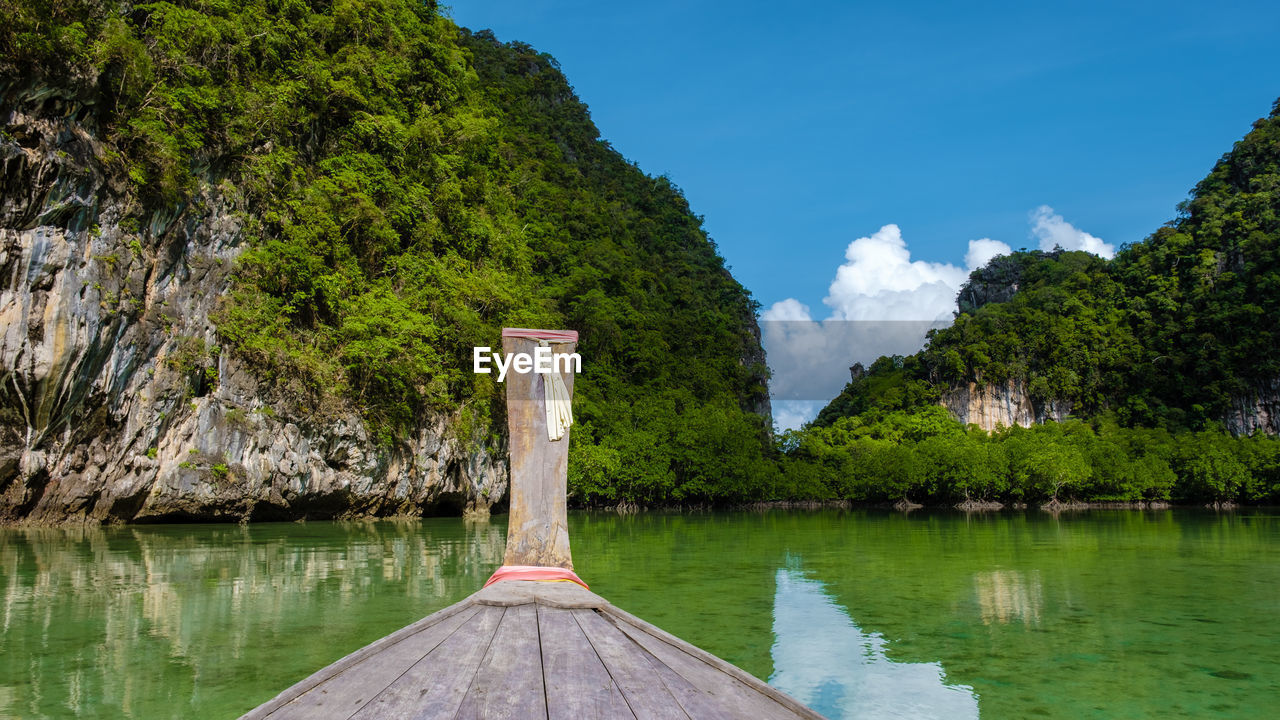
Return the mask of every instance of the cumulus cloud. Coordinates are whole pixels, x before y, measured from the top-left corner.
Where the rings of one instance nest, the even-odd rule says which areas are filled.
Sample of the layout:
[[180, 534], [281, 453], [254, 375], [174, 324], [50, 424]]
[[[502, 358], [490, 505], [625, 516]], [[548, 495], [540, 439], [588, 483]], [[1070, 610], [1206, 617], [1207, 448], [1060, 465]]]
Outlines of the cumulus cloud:
[[[824, 302], [830, 310], [829, 318], [815, 322], [809, 307], [792, 298], [776, 302], [761, 315], [763, 338], [773, 375], [771, 387], [776, 424], [783, 429], [797, 427], [811, 418], [849, 382], [849, 366], [857, 361], [867, 365], [881, 355], [908, 354], [919, 349], [929, 328], [947, 325], [953, 316], [957, 291], [968, 275], [968, 270], [951, 264], [913, 260], [899, 227], [890, 223], [869, 236], [857, 238], [846, 249], [844, 262], [838, 267]], [[992, 253], [989, 240], [971, 242], [970, 255], [975, 258]]]
[[968, 275], [965, 270], [946, 263], [934, 263], [912, 259], [898, 225], [888, 224], [870, 236], [856, 239], [846, 248], [845, 261], [837, 270], [824, 302], [832, 309], [832, 317], [839, 320], [931, 320], [951, 316], [956, 290]]
[[1038, 239], [1040, 250], [1050, 251], [1057, 247], [1069, 250], [1082, 250], [1110, 260], [1115, 254], [1114, 246], [1093, 235], [1078, 229], [1066, 221], [1048, 205], [1042, 205], [1031, 213], [1032, 235]]
[[828, 401], [776, 400], [772, 402], [772, 416], [775, 427], [780, 431], [802, 428], [804, 424], [814, 419]]
[[766, 322], [793, 321], [811, 322], [810, 310], [808, 306], [792, 298], [788, 298], [775, 303], [761, 315], [761, 319]]
[[969, 241], [969, 248], [965, 258], [965, 263], [970, 271], [984, 266], [993, 259], [998, 256], [1011, 254], [1012, 248], [1006, 243], [988, 238]]
[[[856, 362], [866, 365], [882, 355], [906, 355], [921, 349], [928, 329], [950, 325], [956, 306], [956, 295], [972, 270], [983, 266], [996, 256], [1012, 253], [1010, 245], [987, 237], [969, 241], [964, 266], [913, 259], [898, 224], [887, 224], [871, 235], [850, 242], [823, 301], [830, 311], [827, 319], [815, 320], [810, 308], [792, 297], [772, 304], [761, 316], [764, 345], [773, 375], [771, 385], [775, 422], [782, 430], [801, 426], [838, 394], [850, 379], [849, 366]], [[1030, 214], [1032, 234], [1046, 250], [1058, 246], [1089, 251], [1108, 258], [1114, 254], [1114, 247], [1066, 222], [1048, 206], [1042, 206]]]

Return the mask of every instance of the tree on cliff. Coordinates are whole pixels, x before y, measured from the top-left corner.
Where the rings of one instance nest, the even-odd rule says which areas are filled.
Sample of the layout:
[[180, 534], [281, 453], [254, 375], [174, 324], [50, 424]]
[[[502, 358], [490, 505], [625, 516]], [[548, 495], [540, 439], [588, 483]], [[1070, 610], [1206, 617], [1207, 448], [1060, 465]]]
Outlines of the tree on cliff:
[[647, 176], [604, 142], [552, 57], [526, 46], [458, 28], [428, 0], [391, 0], [97, 3], [0, 0], [0, 80], [6, 108], [51, 96], [80, 98], [102, 143], [103, 158], [132, 197], [129, 222], [138, 227], [212, 197], [238, 211], [246, 243], [233, 285], [215, 318], [224, 350], [245, 361], [303, 413], [355, 407], [384, 446], [413, 434], [428, 415], [453, 414], [455, 433], [466, 441], [494, 442], [505, 427], [501, 397], [490, 376], [470, 373], [470, 347], [497, 344], [501, 326], [564, 326], [581, 330], [584, 372], [577, 385], [579, 429], [571, 434], [575, 461], [584, 464], [572, 491], [588, 502], [746, 499], [762, 495], [777, 478], [769, 444], [766, 379], [753, 300], [731, 275], [683, 195], [667, 178]]
[[[895, 440], [906, 450], [905, 464], [926, 469], [910, 485], [918, 496], [944, 502], [973, 495], [970, 485], [992, 488], [991, 495], [1010, 501], [1040, 501], [1068, 498], [1117, 501], [1178, 499], [1215, 502], [1275, 498], [1280, 414], [1271, 409], [1280, 401], [1280, 321], [1280, 104], [1259, 121], [1192, 191], [1173, 222], [1107, 260], [1082, 252], [1017, 252], [974, 271], [958, 296], [958, 314], [951, 326], [932, 332], [923, 351], [908, 357], [880, 358], [827, 406], [808, 429], [787, 439], [790, 456], [815, 462], [826, 471], [855, 466], [879, 453], [841, 435], [850, 427], [910, 426], [915, 415], [936, 419], [936, 404], [954, 388], [1017, 381], [1034, 407], [1070, 407], [1074, 420], [1029, 428], [1009, 429], [978, 440], [1004, 456], [1009, 466], [993, 486], [987, 471], [964, 459], [978, 455], [959, 444], [960, 426], [925, 441], [900, 434]], [[855, 492], [860, 498], [890, 498], [900, 493], [899, 481], [886, 479]], [[855, 495], [828, 473], [823, 481], [839, 495]], [[875, 431], [882, 437], [895, 438], [891, 427]]]

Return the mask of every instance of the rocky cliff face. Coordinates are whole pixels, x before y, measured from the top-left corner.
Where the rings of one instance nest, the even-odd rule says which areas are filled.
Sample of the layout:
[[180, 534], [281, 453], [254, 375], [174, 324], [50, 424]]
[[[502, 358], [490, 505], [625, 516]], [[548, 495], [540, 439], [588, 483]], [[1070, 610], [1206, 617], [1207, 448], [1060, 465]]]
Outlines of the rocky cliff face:
[[1258, 383], [1249, 393], [1233, 399], [1232, 408], [1224, 419], [1224, 423], [1229, 431], [1236, 435], [1249, 435], [1259, 429], [1270, 435], [1280, 434], [1280, 377], [1267, 382]]
[[479, 440], [461, 441], [452, 436], [450, 416], [431, 417], [411, 439], [388, 448], [373, 442], [358, 414], [348, 407], [307, 414], [286, 398], [273, 396], [248, 368], [220, 352], [216, 327], [209, 319], [229, 284], [229, 273], [243, 245], [233, 189], [209, 181], [190, 203], [145, 214], [110, 163], [79, 100], [46, 90], [5, 97], [0, 110], [0, 357], [0, 520], [280, 519], [375, 514], [421, 514], [437, 507], [486, 509], [507, 492], [505, 451]]
[[[1036, 403], [1030, 399], [1022, 381], [1010, 380], [1000, 385], [981, 385], [974, 383], [953, 387], [942, 395], [941, 403], [962, 423], [975, 424], [990, 432], [1000, 426], [1011, 427], [1016, 424], [1025, 427], [1048, 420], [1063, 421], [1071, 412], [1071, 403], [1063, 401]], [[1234, 398], [1231, 411], [1222, 419], [1227, 430], [1237, 436], [1247, 436], [1259, 430], [1271, 436], [1280, 434], [1280, 378], [1268, 382], [1258, 383], [1250, 393]]]
[[1036, 403], [1031, 400], [1022, 381], [1011, 379], [1002, 384], [982, 385], [972, 383], [952, 388], [943, 394], [941, 402], [961, 423], [974, 424], [989, 432], [1001, 426], [1010, 427], [1017, 425], [1025, 427], [1048, 420], [1061, 421], [1070, 414], [1070, 404], [1063, 402]]

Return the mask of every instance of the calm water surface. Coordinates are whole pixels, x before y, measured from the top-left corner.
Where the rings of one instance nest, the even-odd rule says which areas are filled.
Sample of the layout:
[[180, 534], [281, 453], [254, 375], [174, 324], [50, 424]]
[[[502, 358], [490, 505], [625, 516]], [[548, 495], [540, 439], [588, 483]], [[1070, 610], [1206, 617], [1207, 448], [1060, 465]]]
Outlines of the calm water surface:
[[[1107, 512], [1053, 516], [1038, 513], [988, 515], [833, 512], [632, 516], [581, 514], [570, 517], [578, 573], [610, 601], [770, 681], [830, 717], [1065, 718], [1273, 717], [1280, 699], [1280, 524], [1269, 513]], [[405, 522], [0, 530], [0, 717], [222, 718], [238, 716], [326, 663], [475, 591], [501, 561], [506, 518], [476, 525], [452, 519]]]

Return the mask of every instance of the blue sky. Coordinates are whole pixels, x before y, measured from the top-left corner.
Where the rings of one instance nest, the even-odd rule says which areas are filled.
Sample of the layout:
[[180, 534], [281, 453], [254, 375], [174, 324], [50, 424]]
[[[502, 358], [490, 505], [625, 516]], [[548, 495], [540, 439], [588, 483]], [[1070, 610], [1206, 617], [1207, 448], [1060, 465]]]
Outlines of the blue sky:
[[1280, 2], [1027, 3], [697, 2], [600, 3], [567, 1], [456, 0], [449, 12], [460, 25], [492, 29], [501, 40], [522, 40], [556, 57], [606, 139], [648, 173], [669, 175], [684, 191], [734, 273], [766, 309], [789, 298], [809, 307], [815, 321], [840, 313], [833, 303], [823, 304], [851, 243], [896, 225], [911, 260], [965, 267], [969, 241], [989, 238], [1014, 248], [1038, 246], [1031, 215], [1044, 205], [1069, 228], [1116, 247], [1141, 239], [1174, 216], [1176, 204], [1280, 94]]

